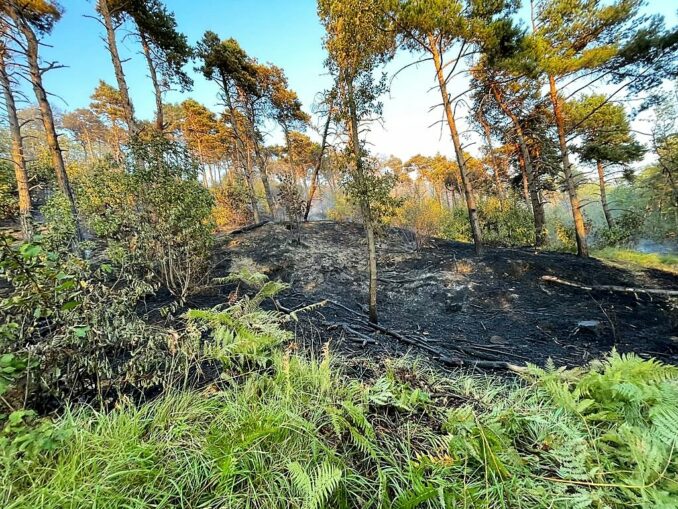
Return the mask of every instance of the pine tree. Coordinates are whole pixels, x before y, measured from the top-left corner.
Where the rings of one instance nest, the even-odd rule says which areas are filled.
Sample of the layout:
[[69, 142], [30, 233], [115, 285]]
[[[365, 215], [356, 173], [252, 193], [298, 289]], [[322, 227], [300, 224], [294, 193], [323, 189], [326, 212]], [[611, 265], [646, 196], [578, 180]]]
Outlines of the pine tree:
[[621, 34], [636, 17], [641, 0], [617, 0], [612, 3], [605, 3], [600, 0], [544, 0], [533, 4], [533, 31], [529, 39], [529, 60], [537, 73], [546, 77], [559, 142], [562, 170], [574, 220], [578, 256], [588, 257], [588, 249], [584, 219], [577, 191], [577, 184], [570, 157], [566, 128], [566, 120], [563, 108], [564, 100], [559, 90], [559, 83], [565, 78], [572, 78], [583, 72], [593, 73], [599, 71], [619, 53]]
[[645, 151], [643, 147], [631, 133], [629, 122], [624, 107], [619, 104], [608, 102], [606, 97], [601, 95], [589, 95], [566, 104], [567, 119], [569, 123], [568, 130], [579, 137], [581, 141], [580, 145], [575, 149], [582, 161], [595, 164], [597, 170], [602, 208], [609, 228], [614, 227], [614, 220], [608, 204], [606, 188], [605, 168], [612, 165], [626, 165], [632, 162], [642, 159]]
[[379, 29], [383, 22], [381, 7], [378, 0], [318, 0], [318, 13], [326, 31], [325, 46], [329, 54], [327, 65], [335, 79], [335, 89], [337, 93], [337, 120], [343, 123], [348, 136], [347, 152], [351, 161], [348, 177], [349, 193], [358, 204], [366, 233], [369, 282], [368, 296], [369, 318], [374, 324], [378, 321], [377, 304], [377, 268], [375, 226], [378, 221], [378, 204], [387, 203], [390, 190], [389, 183], [378, 175], [370, 164], [361, 134], [361, 125], [380, 112], [381, 108], [378, 98], [383, 88], [383, 82], [374, 82], [374, 72], [393, 52], [395, 42], [389, 33]]
[[12, 87], [12, 81], [8, 65], [8, 52], [4, 42], [0, 38], [0, 88], [2, 88], [11, 138], [11, 161], [14, 168], [18, 194], [19, 216], [23, 238], [28, 241], [32, 236], [32, 202], [29, 187], [29, 183], [24, 152], [24, 145]]
[[38, 0], [28, 3], [15, 0], [7, 0], [1, 8], [4, 21], [10, 30], [15, 32], [22, 38], [21, 51], [27, 60], [28, 77], [33, 89], [36, 99], [59, 189], [68, 201], [76, 226], [76, 239], [83, 240], [79, 222], [75, 199], [66, 171], [64, 160], [56, 129], [53, 112], [43, 82], [43, 75], [48, 71], [54, 68], [57, 64], [42, 65], [40, 60], [38, 35], [45, 35], [51, 32], [56, 22], [60, 19], [62, 12], [57, 4], [48, 0]]

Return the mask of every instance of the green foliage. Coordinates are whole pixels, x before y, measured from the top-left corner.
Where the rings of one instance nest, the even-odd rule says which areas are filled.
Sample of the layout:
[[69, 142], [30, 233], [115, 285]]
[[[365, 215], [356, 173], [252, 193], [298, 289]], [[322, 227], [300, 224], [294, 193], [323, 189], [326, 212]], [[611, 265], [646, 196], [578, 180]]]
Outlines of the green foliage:
[[633, 241], [637, 240], [642, 231], [644, 221], [644, 217], [636, 211], [624, 211], [615, 221], [613, 228], [602, 228], [597, 233], [598, 235], [597, 244], [602, 247], [613, 246], [630, 246]]
[[465, 208], [459, 207], [454, 207], [451, 211], [449, 215], [445, 220], [442, 227], [442, 236], [447, 239], [464, 242], [472, 242], [471, 228], [468, 218], [468, 212]]
[[[101, 265], [96, 271], [81, 259], [69, 254], [62, 255], [49, 251], [39, 243], [14, 245], [12, 239], [3, 236], [0, 240], [0, 277], [12, 286], [12, 292], [0, 300], [0, 351], [7, 355], [12, 382], [22, 390], [10, 392], [11, 401], [31, 406], [50, 398], [61, 403], [80, 397], [86, 400], [113, 398], [126, 391], [137, 390], [161, 384], [167, 368], [172, 359], [167, 350], [167, 341], [164, 335], [141, 320], [133, 311], [138, 299], [153, 290], [147, 283], [121, 277], [114, 279], [109, 265]], [[17, 369], [30, 362], [27, 368], [20, 371], [23, 377], [17, 377]]]
[[0, 446], [4, 452], [1, 461], [4, 468], [9, 468], [11, 464], [28, 464], [32, 461], [38, 460], [40, 455], [56, 449], [72, 435], [72, 429], [68, 427], [56, 427], [53, 422], [48, 419], [37, 418], [35, 412], [28, 410], [17, 410], [12, 412], [4, 422], [4, 426], [0, 432]]
[[586, 476], [592, 484], [609, 483], [613, 490], [609, 495], [611, 500], [624, 500], [625, 504], [646, 507], [671, 507], [678, 498], [678, 483], [674, 482], [678, 471], [675, 450], [678, 433], [678, 367], [663, 365], [655, 360], [644, 360], [632, 354], [620, 354], [613, 352], [606, 360], [593, 362], [588, 370], [557, 370], [551, 366], [544, 369], [532, 367], [531, 372], [542, 389], [559, 406], [583, 422], [589, 432], [588, 438], [597, 453], [584, 465], [588, 472]]
[[[506, 200], [502, 201], [494, 197], [487, 197], [478, 201], [478, 216], [484, 241], [489, 245], [502, 246], [519, 246], [532, 245], [534, 241], [534, 226], [531, 213], [522, 203], [514, 200]], [[472, 238], [468, 217], [468, 213], [465, 208], [455, 207], [444, 220], [442, 227], [442, 236], [449, 239], [466, 242], [470, 242]]]
[[44, 217], [44, 224], [43, 241], [47, 249], [53, 251], [67, 251], [77, 242], [77, 226], [75, 217], [73, 215], [70, 203], [68, 199], [64, 194], [57, 190], [49, 198], [46, 204], [40, 209]]
[[262, 310], [260, 306], [263, 301], [273, 297], [288, 286], [284, 284], [269, 280], [265, 275], [244, 269], [220, 281], [222, 282], [238, 281], [258, 289], [253, 297], [244, 296], [235, 303], [227, 307], [219, 305], [209, 310], [189, 310], [186, 315], [190, 325], [199, 329], [205, 327], [211, 330], [212, 340], [204, 344], [204, 355], [208, 358], [217, 360], [227, 367], [235, 363], [240, 366], [256, 365], [265, 367], [270, 361], [270, 356], [272, 351], [293, 337], [289, 332], [279, 327], [287, 317], [279, 312]]
[[429, 394], [417, 388], [411, 388], [408, 384], [400, 382], [392, 375], [378, 378], [374, 383], [367, 391], [368, 402], [376, 406], [392, 407], [407, 412], [412, 412], [425, 409], [431, 400]]
[[4, 161], [0, 161], [0, 219], [6, 220], [14, 218], [18, 213], [18, 200], [15, 176], [10, 165]]
[[213, 237], [214, 226], [212, 217], [213, 197], [197, 180], [197, 166], [185, 150], [166, 140], [155, 139], [134, 145], [124, 170], [106, 163], [94, 166], [78, 180], [78, 192], [80, 207], [88, 224], [96, 234], [107, 242], [108, 254], [116, 265], [123, 269], [128, 268], [164, 286], [181, 302], [205, 283], [209, 270], [209, 260]]
[[613, 248], [605, 248], [600, 250], [596, 250], [593, 254], [594, 257], [632, 268], [649, 268], [663, 270], [671, 272], [678, 273], [678, 255], [666, 253], [667, 254], [653, 253], [643, 253], [627, 249]]

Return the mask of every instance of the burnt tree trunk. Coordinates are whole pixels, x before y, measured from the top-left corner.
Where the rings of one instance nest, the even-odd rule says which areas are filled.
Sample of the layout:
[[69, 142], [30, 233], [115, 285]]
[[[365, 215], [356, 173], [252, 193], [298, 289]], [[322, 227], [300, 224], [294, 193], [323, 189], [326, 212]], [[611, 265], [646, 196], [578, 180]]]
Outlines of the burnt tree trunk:
[[527, 139], [524, 133], [520, 120], [505, 102], [503, 95], [495, 82], [491, 87], [495, 99], [504, 113], [509, 117], [514, 127], [520, 151], [521, 159], [524, 170], [524, 185], [527, 184], [526, 201], [528, 194], [533, 215], [535, 231], [535, 240], [536, 246], [543, 246], [546, 242], [547, 236], [546, 234], [544, 206], [540, 198], [539, 187], [539, 176], [533, 164], [532, 159], [527, 144]]
[[254, 222], [258, 223], [260, 219], [257, 201], [252, 178], [252, 171], [251, 154], [249, 149], [246, 145], [239, 128], [235, 107], [231, 98], [227, 77], [221, 74], [222, 86], [227, 108], [230, 118], [235, 139], [236, 153], [240, 161], [247, 184], [249, 201], [250, 200]]
[[483, 112], [479, 110], [477, 117], [479, 122], [482, 126], [492, 163], [494, 181], [498, 196], [502, 202], [506, 199], [505, 190], [500, 178], [499, 171], [499, 165], [493, 149], [490, 126]]
[[76, 237], [78, 241], [83, 239], [74, 196], [66, 171], [63, 157], [56, 130], [53, 113], [44, 88], [42, 80], [43, 71], [40, 66], [39, 57], [39, 44], [35, 33], [26, 21], [20, 18], [15, 11], [10, 11], [13, 19], [26, 41], [26, 56], [31, 84], [37, 101], [48, 147], [54, 168], [59, 189], [67, 199], [76, 225]]
[[332, 102], [330, 102], [326, 121], [323, 132], [319, 156], [314, 169], [311, 179], [310, 187], [306, 204], [304, 215], [304, 221], [308, 221], [308, 218], [312, 204], [312, 200], [317, 189], [318, 176], [321, 168], [327, 141], [332, 115]]

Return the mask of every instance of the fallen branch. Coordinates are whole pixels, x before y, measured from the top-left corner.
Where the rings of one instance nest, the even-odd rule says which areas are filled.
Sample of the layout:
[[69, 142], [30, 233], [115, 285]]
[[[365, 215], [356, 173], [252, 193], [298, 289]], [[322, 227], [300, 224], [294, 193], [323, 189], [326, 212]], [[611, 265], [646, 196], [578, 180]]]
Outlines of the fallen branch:
[[548, 282], [555, 283], [587, 291], [607, 291], [623, 293], [630, 293], [634, 294], [643, 293], [651, 295], [657, 295], [674, 297], [678, 297], [678, 290], [670, 290], [651, 288], [644, 288], [628, 287], [613, 285], [591, 285], [589, 286], [548, 275], [543, 275], [541, 279]]
[[354, 329], [344, 322], [324, 322], [321, 324], [329, 329], [334, 329], [338, 328], [344, 331], [347, 336], [351, 340], [362, 343], [362, 347], [369, 343], [370, 344], [376, 344], [375, 339]]
[[240, 228], [235, 229], [227, 233], [227, 235], [235, 235], [243, 233], [248, 232], [261, 227], [271, 222], [270, 220], [265, 220], [260, 222], [252, 224], [247, 225]]
[[[525, 368], [502, 361], [492, 360], [464, 360], [447, 356], [440, 350], [424, 342], [409, 338], [387, 328], [364, 319], [361, 314], [337, 302], [330, 299], [326, 299], [327, 302], [350, 312], [360, 318], [359, 323], [364, 326], [369, 327], [384, 334], [392, 337], [404, 343], [424, 350], [430, 353], [446, 365], [459, 367], [464, 366], [472, 366], [487, 369], [503, 369], [518, 372], [523, 372]], [[481, 358], [486, 358], [496, 359], [496, 357], [466, 348], [455, 345], [455, 349], [465, 354]]]
[[507, 362], [499, 361], [469, 360], [444, 356], [440, 356], [438, 360], [448, 366], [455, 367], [466, 367], [486, 369], [508, 370], [517, 373], [524, 373], [527, 368], [522, 366], [518, 366]]

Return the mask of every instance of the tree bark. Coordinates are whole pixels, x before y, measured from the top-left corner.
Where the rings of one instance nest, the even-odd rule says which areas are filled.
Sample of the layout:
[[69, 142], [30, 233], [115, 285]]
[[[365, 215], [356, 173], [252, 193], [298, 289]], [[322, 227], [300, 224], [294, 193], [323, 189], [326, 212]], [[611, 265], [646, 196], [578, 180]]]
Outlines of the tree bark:
[[577, 188], [572, 171], [565, 132], [565, 122], [561, 103], [556, 86], [555, 79], [552, 75], [549, 75], [549, 82], [550, 96], [553, 108], [557, 129], [563, 169], [567, 190], [571, 206], [574, 222], [577, 247], [577, 255], [581, 257], [588, 257], [588, 249], [586, 237], [586, 230], [583, 216], [577, 192]]
[[256, 196], [252, 179], [252, 173], [251, 154], [248, 146], [246, 147], [238, 126], [238, 121], [234, 104], [233, 105], [226, 75], [221, 74], [221, 83], [227, 108], [228, 109], [235, 140], [236, 153], [241, 164], [248, 188], [248, 191], [254, 222], [259, 222], [260, 218]]
[[29, 241], [32, 237], [32, 203], [30, 194], [23, 147], [23, 139], [20, 130], [20, 124], [18, 119], [16, 106], [12, 92], [9, 74], [7, 70], [5, 58], [5, 50], [4, 46], [0, 45], [0, 85], [4, 95], [11, 138], [11, 158], [14, 169], [17, 186], [18, 194], [19, 215], [23, 239]]
[[322, 165], [329, 129], [331, 123], [333, 102], [331, 100], [329, 107], [327, 118], [323, 131], [322, 139], [321, 143], [319, 156], [314, 169], [311, 179], [310, 187], [306, 204], [304, 215], [304, 221], [308, 221], [308, 218], [312, 204], [312, 201], [317, 188], [318, 177]]
[[275, 220], [277, 212], [277, 205], [272, 190], [267, 170], [267, 164], [266, 159], [261, 152], [258, 142], [255, 140], [253, 141], [257, 159], [259, 163], [259, 167], [260, 175], [264, 189], [267, 205], [272, 218]]
[[492, 83], [491, 88], [495, 99], [504, 113], [509, 117], [515, 129], [524, 167], [530, 203], [531, 203], [535, 230], [535, 243], [537, 247], [543, 246], [546, 242], [545, 214], [543, 204], [541, 201], [539, 191], [539, 177], [534, 167], [530, 153], [527, 145], [527, 140], [522, 127], [520, 120], [508, 106], [505, 101], [502, 93], [496, 83]]
[[144, 55], [149, 69], [149, 73], [154, 90], [156, 109], [156, 115], [155, 122], [156, 128], [161, 134], [164, 130], [164, 118], [162, 98], [162, 90], [158, 78], [156, 67], [152, 58], [150, 46], [146, 34], [139, 28], [139, 34]]
[[532, 209], [529, 190], [529, 186], [528, 175], [525, 162], [524, 156], [522, 152], [517, 153], [519, 166], [521, 173], [521, 178], [523, 198], [531, 212], [533, 212]]
[[606, 220], [609, 228], [612, 229], [614, 226], [614, 220], [609, 208], [606, 193], [606, 186], [604, 170], [602, 163], [599, 159], [596, 163], [597, 163], [597, 169], [599, 181], [600, 193], [601, 199], [601, 203]]
[[442, 58], [435, 42], [433, 36], [429, 35], [429, 50], [432, 55], [447, 121], [455, 150], [465, 196], [476, 254], [480, 255], [483, 251], [481, 230], [478, 218], [477, 209], [472, 184], [469, 179], [466, 170], [466, 165], [460, 140], [448, 94], [442, 63]]
[[122, 98], [124, 113], [130, 136], [133, 137], [137, 135], [139, 131], [138, 125], [135, 119], [133, 103], [131, 101], [122, 65], [117, 46], [115, 31], [112, 18], [108, 4], [108, 0], [97, 0], [98, 8], [103, 20], [107, 35], [107, 42], [120, 94]]
[[256, 223], [260, 222], [260, 217], [256, 195], [252, 175], [252, 168], [251, 153], [248, 149], [246, 155], [245, 176], [248, 187], [248, 190], [250, 199], [254, 222]]
[[[368, 299], [369, 309], [369, 321], [374, 324], [378, 323], [377, 302], [377, 270], [376, 247], [373, 221], [371, 213], [370, 204], [365, 196], [358, 197], [366, 234], [368, 257], [369, 295]], [[347, 82], [349, 113], [350, 120], [349, 125], [351, 147], [354, 155], [356, 168], [356, 177], [362, 180], [364, 172], [362, 153], [359, 139], [357, 115], [352, 80], [349, 78]]]
[[490, 126], [483, 112], [479, 109], [477, 117], [483, 129], [489, 151], [493, 169], [493, 174], [495, 185], [499, 198], [502, 202], [506, 199], [505, 190], [499, 175], [499, 165], [493, 149]]
[[76, 237], [79, 241], [83, 238], [74, 197], [66, 171], [63, 156], [58, 139], [53, 114], [42, 80], [42, 71], [39, 61], [39, 44], [34, 31], [25, 20], [21, 19], [16, 11], [10, 10], [11, 15], [13, 20], [22, 33], [26, 41], [26, 55], [30, 79], [41, 116], [47, 143], [56, 175], [57, 184], [69, 203], [76, 227]]

